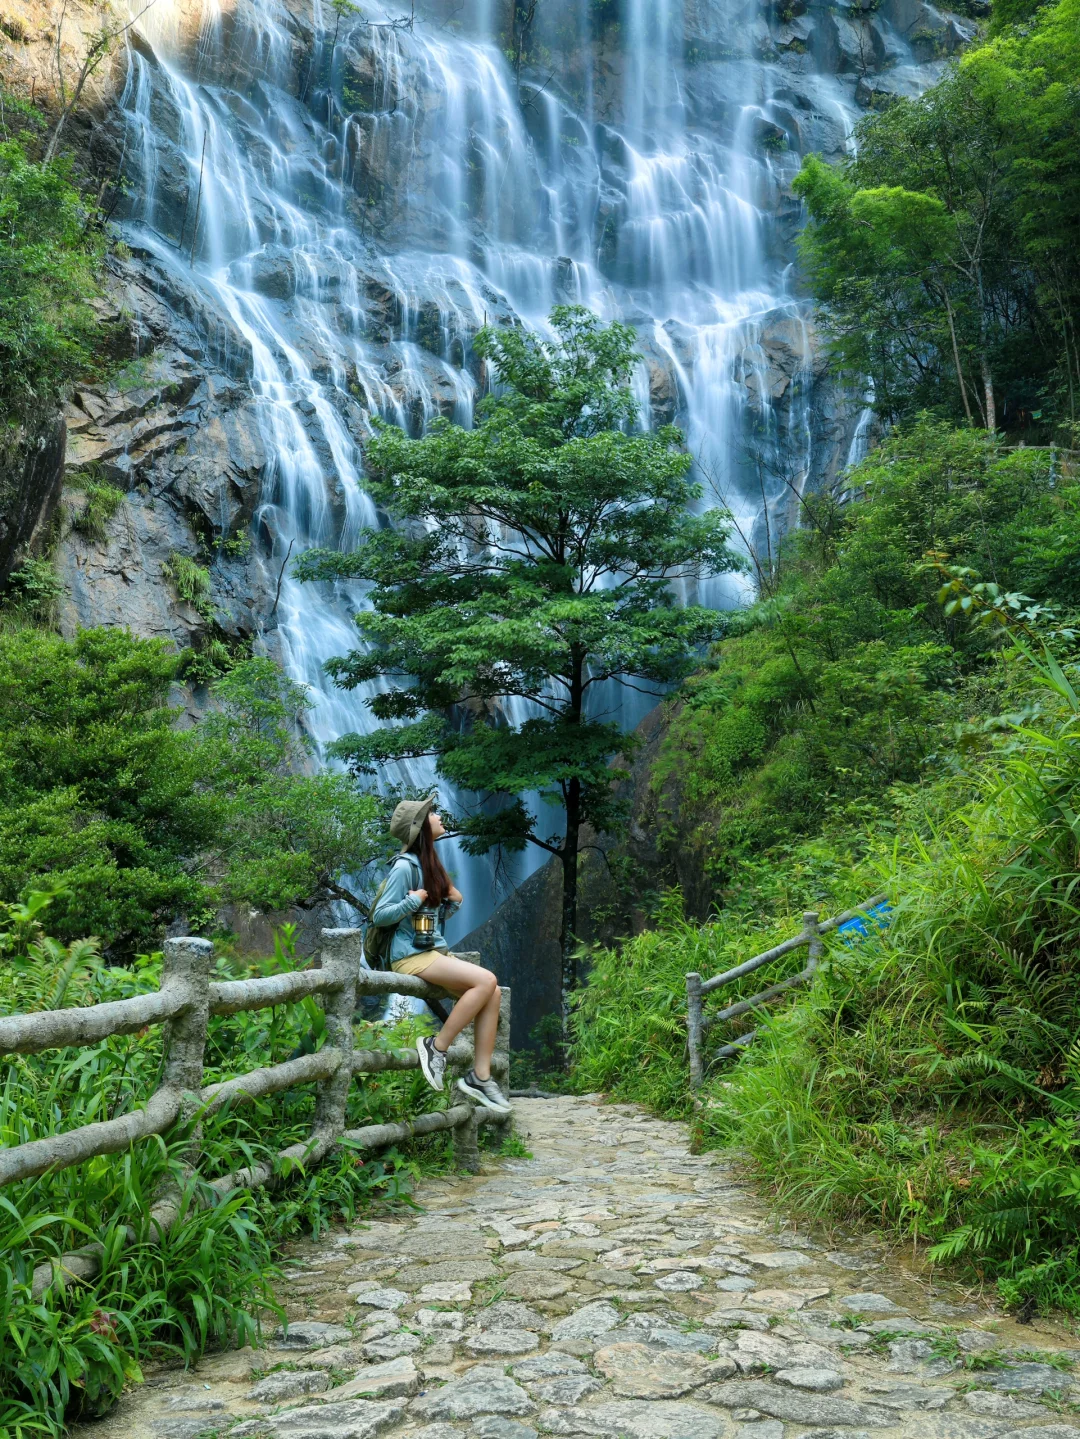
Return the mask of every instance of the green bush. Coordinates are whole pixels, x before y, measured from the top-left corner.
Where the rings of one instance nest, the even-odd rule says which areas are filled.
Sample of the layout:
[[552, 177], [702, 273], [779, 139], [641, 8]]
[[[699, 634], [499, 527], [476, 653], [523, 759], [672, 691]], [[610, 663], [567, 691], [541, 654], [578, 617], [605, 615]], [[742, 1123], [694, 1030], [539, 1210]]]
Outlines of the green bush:
[[935, 599], [941, 578], [927, 562], [928, 553], [945, 554], [1012, 589], [1050, 596], [1070, 608], [1080, 608], [1080, 484], [1055, 450], [1007, 450], [998, 438], [924, 419], [894, 433], [849, 476], [842, 494], [810, 497], [804, 506], [804, 527], [785, 539], [755, 605], [730, 617], [728, 631], [701, 672], [687, 684], [651, 778], [662, 845], [670, 854], [688, 850], [725, 906], [758, 903], [762, 858], [786, 856], [809, 836], [837, 825], [850, 831], [852, 820], [896, 784], [918, 783], [948, 765], [954, 723], [992, 717], [1001, 701], [999, 672], [987, 663], [994, 637], [945, 612]]
[[47, 166], [31, 161], [19, 139], [0, 140], [0, 424], [15, 429], [53, 407], [70, 381], [94, 369], [97, 318], [88, 301], [97, 294], [97, 271], [103, 250], [102, 235], [74, 185], [69, 162], [60, 159]]
[[362, 910], [364, 899], [347, 888], [347, 878], [385, 854], [386, 802], [363, 792], [344, 775], [297, 773], [310, 763], [300, 721], [311, 702], [304, 687], [290, 682], [268, 658], [243, 659], [214, 682], [215, 707], [194, 730], [179, 731], [167, 697], [178, 663], [162, 642], [137, 639], [120, 630], [81, 631], [71, 642], [33, 628], [0, 631], [0, 902], [24, 899], [35, 889], [56, 893], [49, 919], [55, 936], [66, 941], [94, 933], [117, 958], [156, 944], [167, 922], [184, 915], [189, 929], [209, 923], [221, 902], [238, 901], [273, 909], [324, 898], [343, 900]]

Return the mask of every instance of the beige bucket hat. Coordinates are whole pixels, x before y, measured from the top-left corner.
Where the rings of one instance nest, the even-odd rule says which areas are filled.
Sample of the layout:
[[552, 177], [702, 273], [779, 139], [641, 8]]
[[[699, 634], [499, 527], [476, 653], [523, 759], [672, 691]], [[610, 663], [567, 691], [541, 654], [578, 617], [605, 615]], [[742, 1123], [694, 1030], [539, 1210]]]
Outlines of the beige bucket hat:
[[390, 836], [402, 842], [402, 852], [407, 851], [415, 841], [428, 815], [435, 806], [437, 799], [437, 792], [432, 792], [426, 799], [418, 801], [401, 801], [394, 810], [389, 827]]

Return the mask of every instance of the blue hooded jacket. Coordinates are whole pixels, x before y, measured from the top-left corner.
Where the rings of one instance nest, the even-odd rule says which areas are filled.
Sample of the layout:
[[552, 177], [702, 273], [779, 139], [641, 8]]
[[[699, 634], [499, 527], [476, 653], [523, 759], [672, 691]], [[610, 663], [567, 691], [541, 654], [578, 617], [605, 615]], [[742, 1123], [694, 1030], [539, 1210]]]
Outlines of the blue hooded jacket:
[[[422, 869], [418, 858], [408, 851], [397, 856], [393, 862], [386, 882], [372, 910], [371, 921], [381, 927], [394, 926], [390, 950], [385, 962], [389, 965], [417, 952], [412, 921], [413, 914], [421, 907], [421, 902], [409, 892], [423, 887]], [[440, 908], [434, 936], [434, 948], [444, 953], [448, 953], [448, 946], [440, 925], [461, 907], [459, 902], [448, 900]]]

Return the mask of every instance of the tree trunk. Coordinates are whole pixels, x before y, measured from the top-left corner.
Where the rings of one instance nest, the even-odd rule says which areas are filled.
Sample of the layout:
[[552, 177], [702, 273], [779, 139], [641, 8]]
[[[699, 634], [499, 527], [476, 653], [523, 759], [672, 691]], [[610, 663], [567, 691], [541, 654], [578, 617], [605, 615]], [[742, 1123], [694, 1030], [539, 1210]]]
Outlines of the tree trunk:
[[947, 312], [954, 362], [957, 378], [965, 411], [969, 425], [974, 429], [974, 421], [969, 402], [966, 383], [963, 374], [955, 328], [953, 312], [947, 285], [942, 290]]
[[574, 778], [568, 784], [566, 833], [560, 856], [563, 868], [562, 907], [560, 938], [560, 950], [562, 958], [562, 1005], [564, 1032], [567, 1028], [569, 1009], [569, 996], [576, 987], [578, 979], [577, 966], [574, 957], [575, 933], [577, 926], [577, 865], [580, 825], [580, 781]]
[[986, 429], [991, 432], [996, 432], [996, 415], [995, 400], [991, 370], [984, 349], [980, 354], [980, 364], [985, 400]]
[[[573, 953], [577, 923], [577, 866], [582, 804], [582, 788], [580, 779], [574, 776], [565, 786], [566, 828], [560, 855], [563, 867], [562, 908], [560, 935], [560, 948], [562, 967], [562, 1011], [564, 1038], [568, 1036], [570, 994], [577, 985], [578, 975]], [[583, 713], [586, 652], [580, 645], [572, 644], [570, 660], [570, 691], [564, 718], [570, 724], [579, 724]]]

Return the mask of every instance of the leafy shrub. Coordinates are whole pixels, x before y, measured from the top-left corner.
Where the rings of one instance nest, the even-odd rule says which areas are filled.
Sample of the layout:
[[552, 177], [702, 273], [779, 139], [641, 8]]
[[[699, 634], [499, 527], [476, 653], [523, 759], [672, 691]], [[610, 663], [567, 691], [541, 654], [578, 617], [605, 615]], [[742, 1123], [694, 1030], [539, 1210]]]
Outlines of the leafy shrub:
[[64, 592], [64, 587], [51, 562], [46, 559], [29, 557], [9, 575], [3, 598], [3, 605], [0, 620], [9, 619], [18, 627], [27, 624], [47, 624], [53, 620], [57, 603]]
[[105, 541], [107, 526], [124, 500], [124, 492], [105, 481], [98, 479], [88, 479], [83, 486], [86, 498], [82, 508], [73, 519], [73, 528], [85, 538], [98, 542]]
[[213, 614], [212, 595], [212, 583], [210, 573], [193, 558], [175, 550], [162, 566], [162, 577], [172, 585], [180, 599], [188, 603], [204, 618], [211, 618]]
[[24, 899], [35, 889], [56, 892], [49, 920], [55, 936], [65, 942], [92, 932], [115, 957], [153, 946], [168, 921], [186, 914], [189, 927], [211, 922], [220, 902], [237, 900], [275, 909], [324, 898], [346, 901], [362, 912], [364, 898], [347, 887], [348, 879], [386, 853], [385, 801], [362, 792], [345, 775], [297, 773], [310, 759], [300, 722], [310, 703], [306, 689], [289, 681], [269, 659], [242, 659], [213, 684], [217, 707], [192, 731], [179, 731], [167, 699], [178, 661], [161, 642], [137, 639], [119, 630], [82, 631], [72, 642], [34, 629], [0, 632], [0, 902]]
[[91, 217], [73, 183], [69, 163], [60, 159], [47, 166], [30, 161], [20, 140], [0, 140], [0, 418], [6, 426], [17, 428], [53, 406], [71, 380], [95, 368], [94, 339], [98, 321], [88, 302], [97, 292], [97, 271], [103, 249], [100, 229], [89, 223]]

